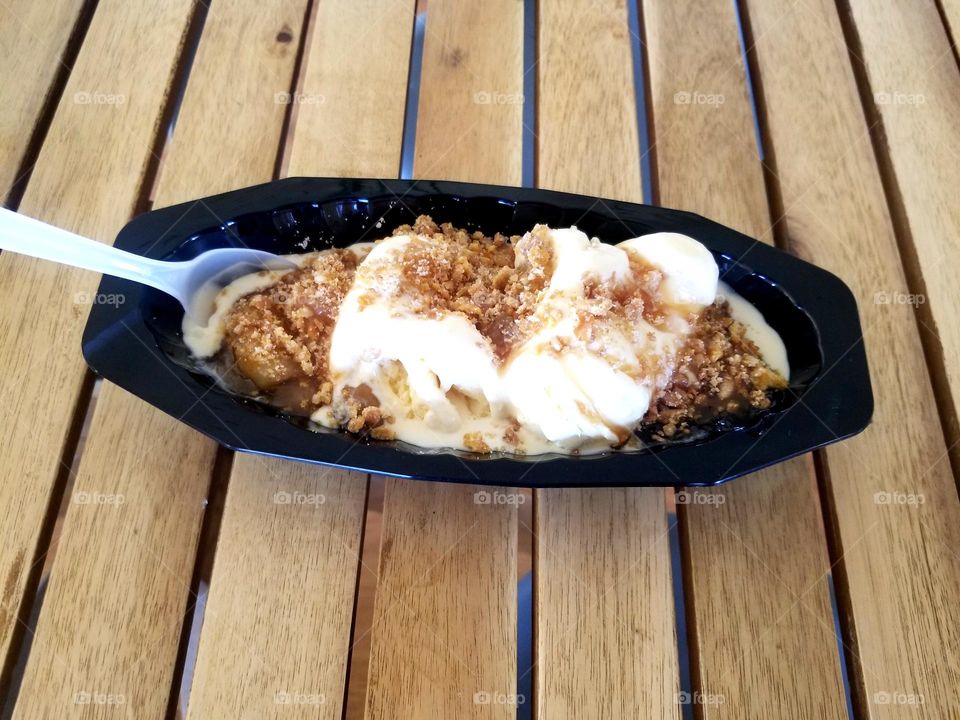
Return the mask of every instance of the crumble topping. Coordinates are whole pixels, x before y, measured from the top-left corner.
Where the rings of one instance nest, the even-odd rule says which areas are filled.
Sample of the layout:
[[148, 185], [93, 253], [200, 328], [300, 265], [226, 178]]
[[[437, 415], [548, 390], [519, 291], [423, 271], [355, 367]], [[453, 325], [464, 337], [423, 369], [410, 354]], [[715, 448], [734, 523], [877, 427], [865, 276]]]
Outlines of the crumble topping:
[[643, 422], [657, 426], [654, 436], [662, 440], [689, 433], [693, 426], [705, 424], [722, 415], [738, 416], [771, 407], [770, 391], [786, 389], [787, 380], [764, 363], [757, 347], [746, 335], [745, 327], [731, 317], [728, 302], [717, 302], [705, 309], [696, 322], [693, 332], [679, 353], [676, 370], [670, 383], [653, 403]]
[[[378, 282], [375, 290], [414, 302], [410, 310], [428, 317], [437, 317], [445, 313], [458, 313], [466, 317], [491, 344], [497, 358], [502, 362], [510, 352], [531, 330], [527, 321], [552, 274], [552, 248], [546, 236], [547, 227], [537, 226], [522, 243], [520, 236], [507, 237], [499, 233], [490, 238], [480, 232], [468, 233], [447, 223], [438, 226], [429, 216], [419, 216], [413, 225], [399, 226], [393, 236], [410, 235], [411, 239], [397, 260], [401, 269], [401, 283]], [[383, 275], [383, 269], [375, 262], [361, 268], [364, 277]], [[372, 288], [360, 301], [361, 307], [377, 299]]]

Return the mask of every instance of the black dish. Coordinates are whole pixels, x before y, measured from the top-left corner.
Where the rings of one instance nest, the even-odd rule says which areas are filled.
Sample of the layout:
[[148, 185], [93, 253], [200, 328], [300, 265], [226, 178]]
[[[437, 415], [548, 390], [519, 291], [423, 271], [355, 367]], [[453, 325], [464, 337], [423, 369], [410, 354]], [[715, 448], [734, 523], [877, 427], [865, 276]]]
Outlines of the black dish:
[[538, 222], [557, 227], [573, 225], [610, 243], [659, 230], [685, 233], [704, 243], [715, 254], [724, 279], [758, 308], [786, 342], [793, 378], [772, 410], [739, 426], [719, 426], [699, 439], [662, 444], [637, 452], [613, 452], [592, 456], [479, 456], [467, 452], [425, 450], [400, 442], [367, 441], [333, 430], [312, 431], [304, 419], [287, 417], [270, 406], [220, 390], [188, 354], [181, 337], [182, 309], [174, 299], [136, 283], [104, 276], [98, 297], [124, 299], [122, 303], [94, 304], [83, 337], [83, 354], [95, 372], [231, 449], [401, 477], [532, 487], [714, 485], [863, 431], [872, 416], [873, 399], [855, 299], [842, 281], [828, 272], [700, 216], [681, 211], [543, 190], [438, 181], [291, 178], [153, 211], [135, 218], [119, 233], [115, 246], [153, 258], [182, 260], [216, 247], [245, 245], [278, 253], [301, 252], [377, 238], [422, 213], [466, 229], [521, 234]]

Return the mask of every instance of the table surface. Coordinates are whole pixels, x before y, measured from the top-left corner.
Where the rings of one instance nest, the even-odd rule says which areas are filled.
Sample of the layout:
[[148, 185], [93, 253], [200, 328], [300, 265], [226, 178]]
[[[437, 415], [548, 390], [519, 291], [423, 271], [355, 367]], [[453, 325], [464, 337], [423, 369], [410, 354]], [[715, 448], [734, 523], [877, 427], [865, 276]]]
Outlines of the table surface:
[[[0, 438], [0, 659], [4, 717], [495, 718], [915, 718], [960, 718], [960, 509], [956, 483], [960, 355], [956, 269], [960, 264], [960, 74], [954, 38], [960, 30], [960, 0], [541, 0], [268, 0], [131, 2], [127, 0], [1, 0], [0, 183], [7, 207], [109, 243], [134, 213], [288, 175], [439, 178], [542, 187], [691, 209], [802, 256], [844, 278], [859, 301], [876, 399], [874, 424], [858, 437], [712, 490], [610, 489], [525, 491], [506, 504], [476, 505], [473, 487], [398, 481], [227, 452], [113, 385], [93, 380], [79, 353], [80, 335], [99, 282], [96, 274], [0, 254]], [[277, 492], [316, 501], [278, 503]]]

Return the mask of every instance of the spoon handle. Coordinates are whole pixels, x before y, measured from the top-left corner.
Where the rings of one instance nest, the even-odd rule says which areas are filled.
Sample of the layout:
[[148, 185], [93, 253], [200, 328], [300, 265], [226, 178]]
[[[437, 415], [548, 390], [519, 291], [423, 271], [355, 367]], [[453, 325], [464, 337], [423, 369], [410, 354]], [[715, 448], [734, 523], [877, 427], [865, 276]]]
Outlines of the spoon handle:
[[170, 270], [177, 264], [149, 259], [76, 234], [0, 207], [0, 249], [110, 275], [146, 284], [178, 297], [177, 289], [167, 281]]

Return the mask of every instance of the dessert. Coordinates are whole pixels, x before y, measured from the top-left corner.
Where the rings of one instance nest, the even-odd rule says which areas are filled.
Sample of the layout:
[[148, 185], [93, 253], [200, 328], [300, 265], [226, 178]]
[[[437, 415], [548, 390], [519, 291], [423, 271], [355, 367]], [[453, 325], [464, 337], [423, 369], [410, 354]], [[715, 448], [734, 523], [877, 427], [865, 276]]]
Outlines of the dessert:
[[524, 454], [597, 452], [638, 447], [646, 440], [665, 441], [688, 435], [720, 418], [738, 418], [770, 408], [775, 392], [786, 387], [789, 369], [783, 343], [759, 312], [720, 281], [714, 256], [695, 239], [672, 233], [654, 233], [610, 246], [574, 228], [552, 229], [540, 224], [522, 236], [485, 236], [438, 224], [423, 216], [376, 242], [295, 256], [299, 270], [261, 272], [239, 278], [218, 293], [215, 313], [203, 327], [184, 319], [185, 344], [225, 385], [323, 425], [380, 439], [399, 439], [421, 447]]

